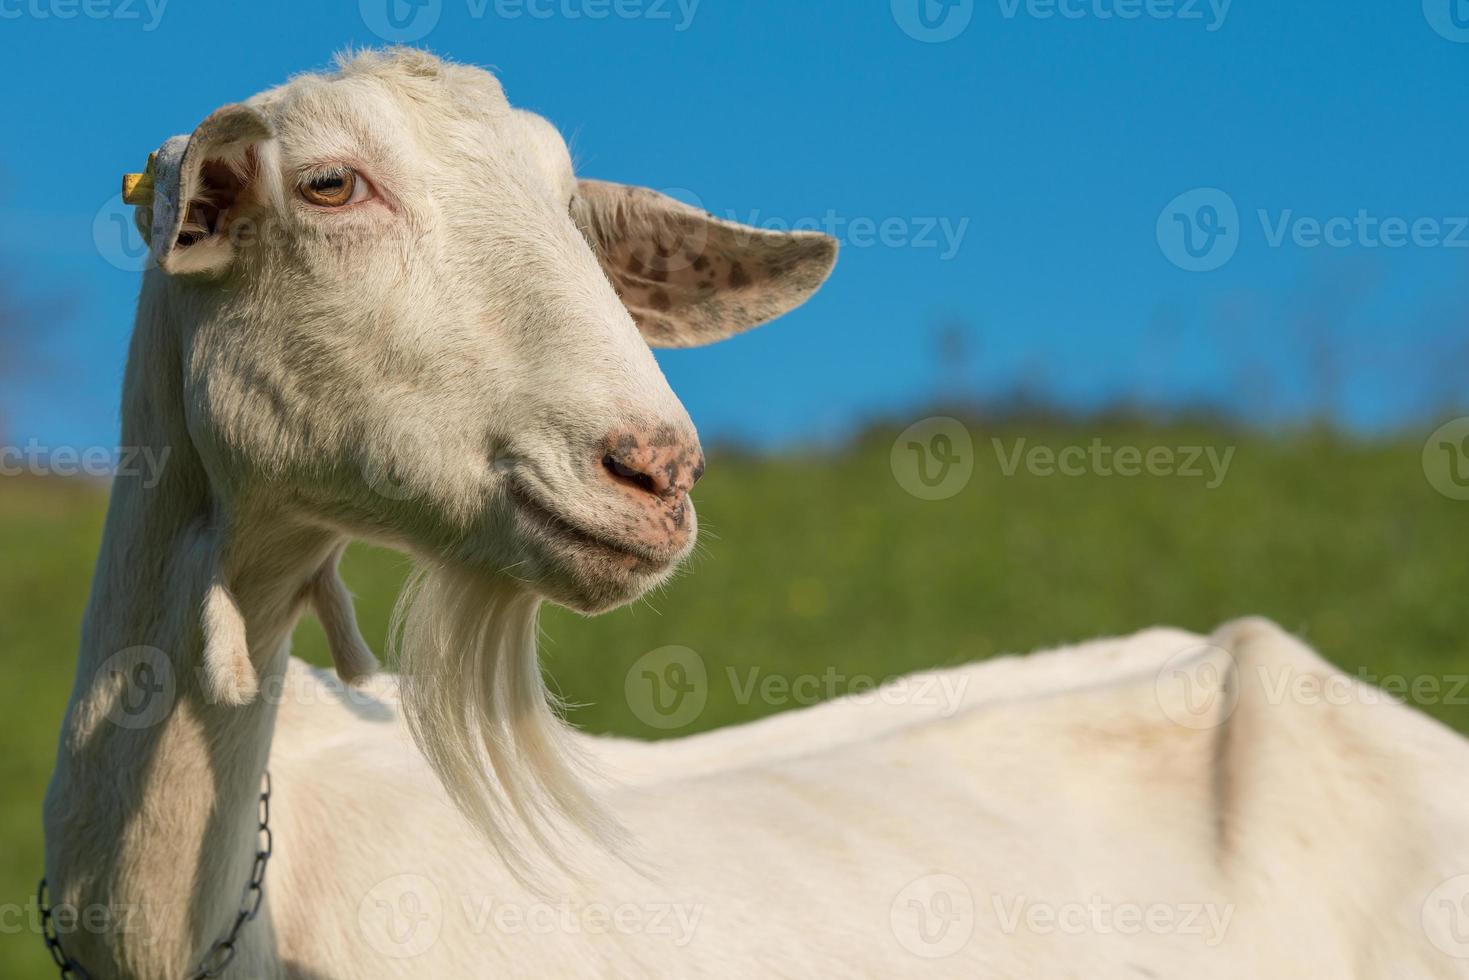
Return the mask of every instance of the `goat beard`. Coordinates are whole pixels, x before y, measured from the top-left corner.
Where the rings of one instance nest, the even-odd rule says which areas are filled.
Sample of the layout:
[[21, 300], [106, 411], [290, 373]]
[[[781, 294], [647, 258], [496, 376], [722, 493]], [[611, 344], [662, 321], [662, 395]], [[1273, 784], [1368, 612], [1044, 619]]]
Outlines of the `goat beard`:
[[591, 793], [595, 777], [542, 676], [537, 648], [539, 597], [517, 582], [449, 566], [430, 566], [417, 569], [395, 607], [392, 632], [399, 667], [401, 704], [409, 731], [455, 805], [523, 883], [534, 884], [545, 876], [546, 860], [579, 877], [583, 871], [571, 857], [591, 842], [602, 854], [622, 855], [627, 835]]

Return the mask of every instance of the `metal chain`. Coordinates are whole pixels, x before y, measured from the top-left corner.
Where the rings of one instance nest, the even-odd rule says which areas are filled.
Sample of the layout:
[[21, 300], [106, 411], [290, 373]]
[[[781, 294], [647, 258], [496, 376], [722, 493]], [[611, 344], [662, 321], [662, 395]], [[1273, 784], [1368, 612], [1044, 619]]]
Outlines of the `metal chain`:
[[54, 923], [47, 890], [47, 880], [43, 877], [40, 882], [37, 894], [37, 900], [41, 916], [43, 938], [53, 961], [59, 969], [62, 980], [90, 980], [90, 976], [81, 965], [67, 955], [62, 948]]
[[[272, 787], [269, 772], [263, 774], [263, 787], [259, 800], [257, 838], [257, 848], [249, 879], [233, 922], [223, 937], [212, 945], [195, 970], [187, 975], [186, 980], [212, 980], [219, 977], [235, 957], [240, 933], [244, 925], [257, 917], [264, 900], [264, 881], [268, 862], [273, 852], [273, 837], [269, 824]], [[42, 877], [36, 897], [41, 913], [43, 938], [63, 980], [90, 980], [90, 974], [63, 950], [53, 919], [47, 888], [47, 880]]]

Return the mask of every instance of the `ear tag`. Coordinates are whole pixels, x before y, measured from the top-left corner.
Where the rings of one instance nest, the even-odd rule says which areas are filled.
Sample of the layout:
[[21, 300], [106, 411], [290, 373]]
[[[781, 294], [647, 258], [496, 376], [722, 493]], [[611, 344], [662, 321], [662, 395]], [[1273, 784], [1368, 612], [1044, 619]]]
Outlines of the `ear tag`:
[[154, 200], [155, 186], [154, 182], [156, 153], [149, 153], [144, 173], [134, 173], [124, 174], [122, 180], [122, 196], [124, 203], [136, 206], [151, 206]]

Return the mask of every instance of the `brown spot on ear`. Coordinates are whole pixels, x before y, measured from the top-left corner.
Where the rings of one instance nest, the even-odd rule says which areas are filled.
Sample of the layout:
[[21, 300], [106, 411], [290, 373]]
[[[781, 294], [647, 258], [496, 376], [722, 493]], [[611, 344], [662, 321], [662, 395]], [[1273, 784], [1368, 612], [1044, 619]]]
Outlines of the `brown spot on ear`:
[[639, 255], [635, 251], [631, 256], [628, 262], [628, 268], [631, 273], [636, 276], [643, 276], [645, 271], [644, 265]]
[[739, 261], [734, 261], [731, 266], [728, 283], [731, 288], [736, 289], [740, 289], [750, 284], [751, 280], [745, 271], [742, 265]]
[[659, 254], [653, 257], [650, 262], [650, 270], [646, 277], [654, 282], [661, 283], [667, 282], [669, 278], [667, 256], [660, 247]]
[[670, 309], [672, 304], [669, 294], [663, 289], [654, 289], [650, 297], [650, 304], [655, 310], [662, 311], [666, 311]]
[[709, 261], [708, 258], [700, 254], [698, 257], [693, 259], [693, 268], [697, 271], [703, 272], [709, 265]]

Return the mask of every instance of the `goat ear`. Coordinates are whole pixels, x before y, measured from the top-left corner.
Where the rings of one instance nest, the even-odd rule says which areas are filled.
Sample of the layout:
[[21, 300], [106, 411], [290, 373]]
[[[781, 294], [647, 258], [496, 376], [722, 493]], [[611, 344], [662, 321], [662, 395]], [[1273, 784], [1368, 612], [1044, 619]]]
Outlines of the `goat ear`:
[[344, 683], [353, 684], [376, 673], [379, 668], [379, 663], [361, 634], [357, 623], [352, 596], [340, 576], [339, 563], [344, 549], [338, 548], [317, 573], [309, 587], [311, 605], [323, 629], [337, 674]]
[[776, 232], [724, 221], [650, 189], [582, 179], [572, 202], [572, 215], [592, 243], [604, 269], [649, 344], [655, 347], [689, 347], [713, 343], [778, 317], [803, 303], [823, 284], [833, 268], [837, 253], [837, 240], [814, 231]]
[[150, 173], [124, 177], [124, 200], [139, 206], [135, 218], [158, 267], [171, 274], [218, 273], [228, 266], [234, 254], [234, 241], [230, 233], [231, 223], [239, 218], [242, 210], [262, 193], [262, 152], [274, 135], [268, 120], [256, 109], [243, 105], [228, 105], [213, 112], [188, 136], [176, 136], [166, 141], [150, 159]]

